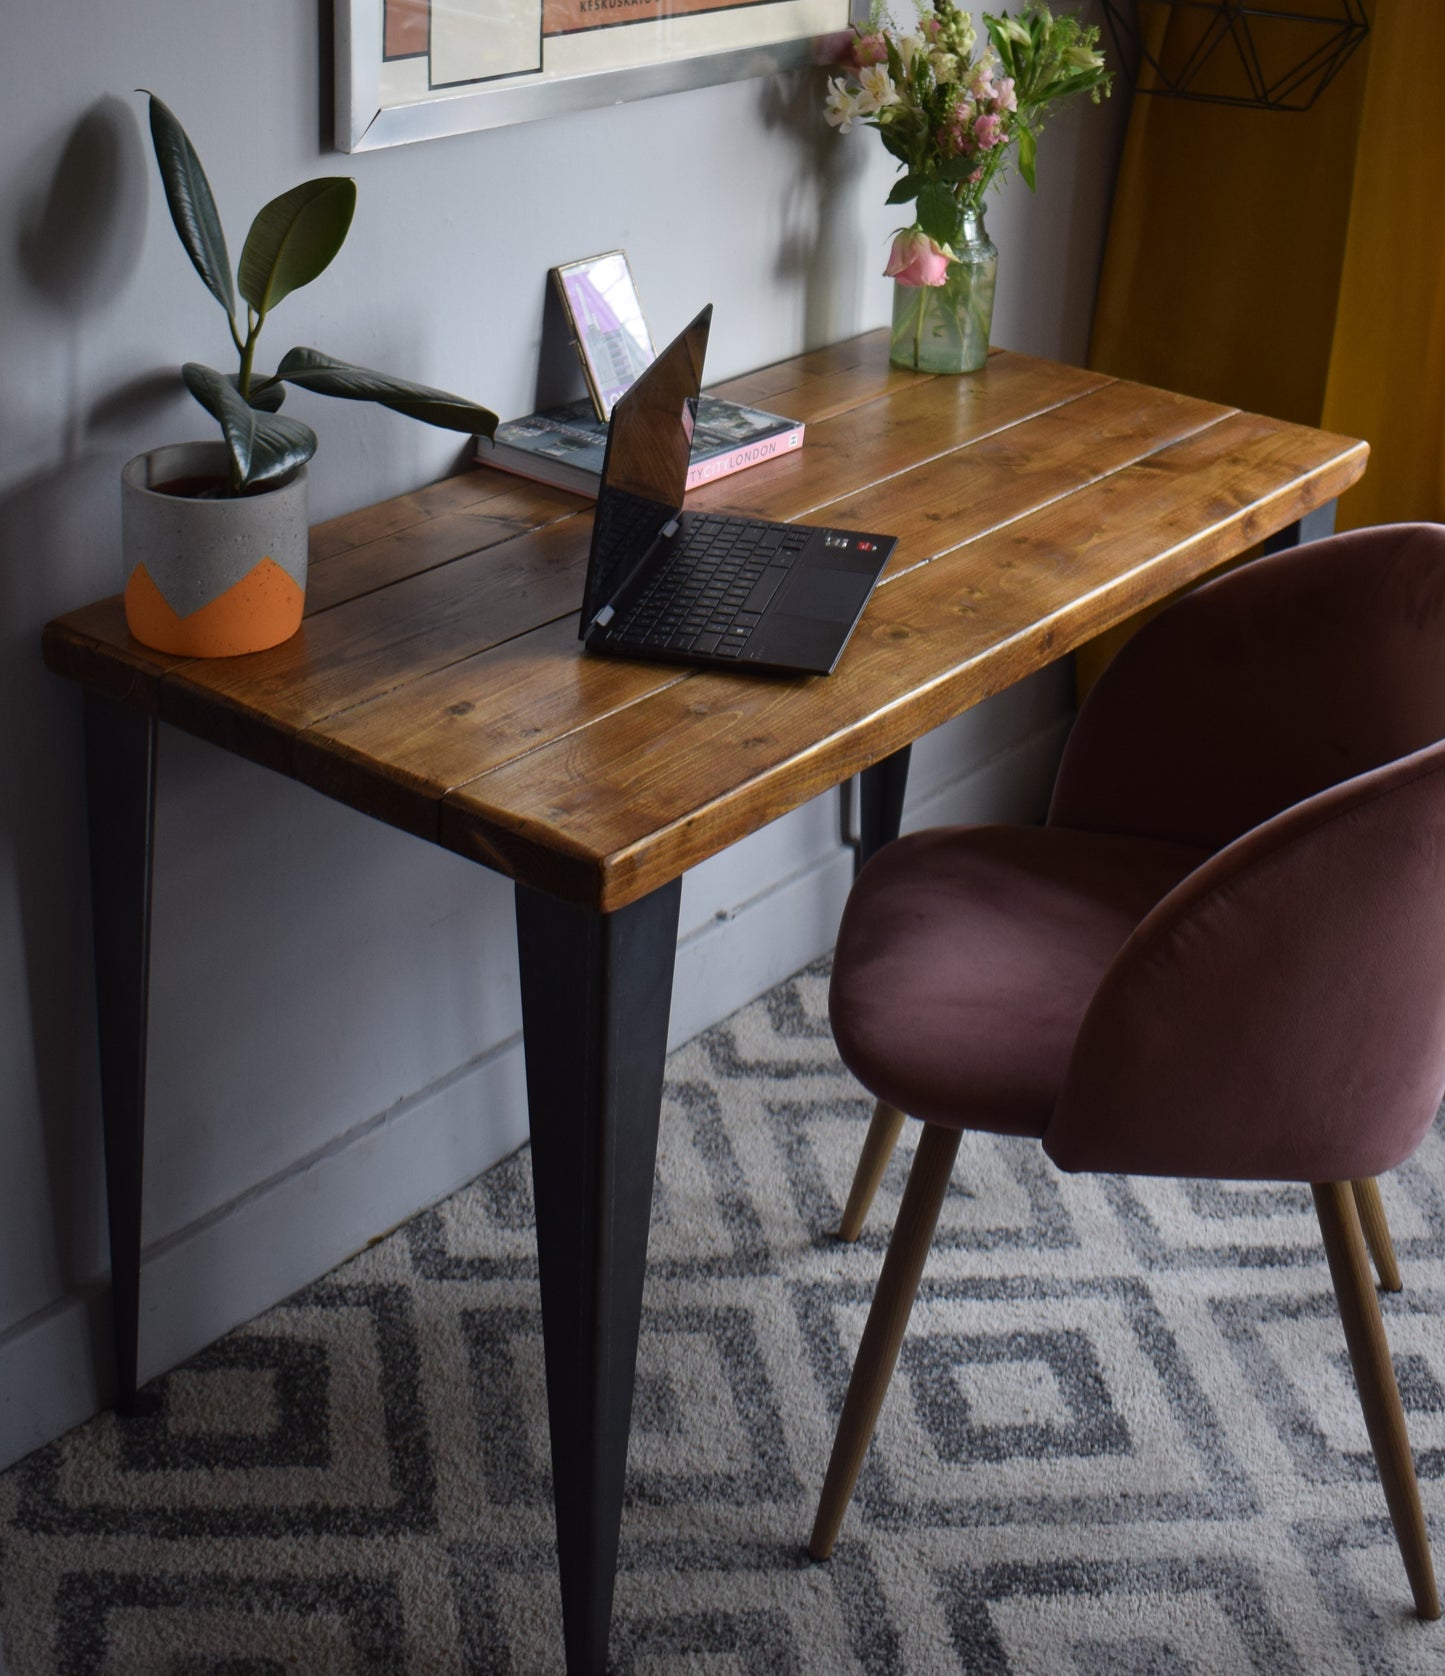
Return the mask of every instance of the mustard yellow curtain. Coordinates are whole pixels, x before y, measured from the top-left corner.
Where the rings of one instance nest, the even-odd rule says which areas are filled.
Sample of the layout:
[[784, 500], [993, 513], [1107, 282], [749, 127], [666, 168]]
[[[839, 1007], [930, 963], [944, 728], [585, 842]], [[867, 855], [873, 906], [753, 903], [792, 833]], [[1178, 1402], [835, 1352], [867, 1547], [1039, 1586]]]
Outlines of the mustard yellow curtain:
[[1324, 427], [1369, 439], [1372, 452], [1366, 475], [1340, 502], [1340, 528], [1407, 520], [1445, 521], [1445, 99], [1438, 68], [1445, 60], [1445, 4], [1440, 0], [1377, 0], [1357, 146], [1354, 182], [1321, 420]]
[[[1445, 61], [1445, 0], [1373, 0], [1371, 35], [1307, 113], [1274, 112], [1139, 95], [1133, 101], [1096, 305], [1089, 364], [1099, 369], [1232, 405], [1367, 438], [1373, 452], [1365, 478], [1340, 501], [1339, 528], [1410, 519], [1445, 520], [1445, 102], [1439, 68]], [[1085, 686], [1116, 645], [1117, 635], [1079, 655], [1080, 682]], [[1170, 28], [1165, 8], [1147, 8], [1154, 29]]]

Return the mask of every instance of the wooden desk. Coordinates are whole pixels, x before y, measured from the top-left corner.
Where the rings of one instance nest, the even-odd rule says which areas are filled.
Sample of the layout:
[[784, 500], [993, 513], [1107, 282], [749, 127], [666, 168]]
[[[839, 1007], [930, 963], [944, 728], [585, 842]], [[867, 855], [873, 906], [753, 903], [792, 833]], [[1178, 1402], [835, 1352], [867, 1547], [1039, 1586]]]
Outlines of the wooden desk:
[[684, 870], [823, 790], [863, 773], [865, 848], [896, 832], [911, 740], [1153, 601], [1328, 504], [1364, 470], [1364, 444], [1021, 356], [996, 352], [982, 374], [942, 380], [890, 370], [881, 332], [735, 380], [719, 392], [806, 420], [804, 449], [690, 496], [690, 504], [897, 533], [899, 548], [832, 678], [765, 678], [582, 657], [575, 635], [591, 523], [589, 503], [481, 468], [316, 528], [305, 625], [290, 643], [255, 657], [189, 662], [147, 651], [128, 638], [118, 597], [69, 614], [46, 629], [47, 663], [86, 687], [87, 763], [119, 1407], [135, 1408], [149, 909], [157, 721], [166, 721], [514, 878], [516, 893], [540, 1273], [567, 1667], [575, 1676], [604, 1670], [620, 1520], [681, 877]]

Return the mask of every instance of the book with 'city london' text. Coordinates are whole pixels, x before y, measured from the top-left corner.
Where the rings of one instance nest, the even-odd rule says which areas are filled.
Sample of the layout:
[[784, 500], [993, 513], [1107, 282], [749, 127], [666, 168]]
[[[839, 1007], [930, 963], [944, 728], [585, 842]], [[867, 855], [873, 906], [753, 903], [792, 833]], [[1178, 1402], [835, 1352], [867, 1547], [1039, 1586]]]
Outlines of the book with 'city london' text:
[[[591, 401], [587, 398], [498, 425], [494, 439], [479, 438], [477, 456], [481, 462], [596, 499], [606, 447], [608, 425], [597, 417]], [[707, 395], [699, 399], [687, 480], [688, 490], [795, 450], [802, 445], [805, 426], [800, 422]]]

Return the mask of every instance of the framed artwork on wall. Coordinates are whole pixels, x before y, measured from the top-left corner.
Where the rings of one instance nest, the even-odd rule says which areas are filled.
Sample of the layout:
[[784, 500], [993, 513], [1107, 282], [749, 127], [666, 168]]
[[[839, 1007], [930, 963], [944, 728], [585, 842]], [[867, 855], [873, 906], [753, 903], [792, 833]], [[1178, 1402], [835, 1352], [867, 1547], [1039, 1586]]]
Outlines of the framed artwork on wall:
[[827, 59], [819, 40], [867, 21], [867, 0], [531, 0], [335, 0], [338, 148], [349, 153], [492, 127], [792, 68]]

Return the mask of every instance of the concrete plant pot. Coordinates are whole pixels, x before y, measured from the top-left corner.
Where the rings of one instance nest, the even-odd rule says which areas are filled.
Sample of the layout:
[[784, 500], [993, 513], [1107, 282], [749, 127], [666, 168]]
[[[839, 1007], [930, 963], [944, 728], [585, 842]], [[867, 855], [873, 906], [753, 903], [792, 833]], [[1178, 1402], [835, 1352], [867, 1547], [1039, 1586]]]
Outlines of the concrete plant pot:
[[262, 650], [288, 639], [299, 627], [303, 612], [308, 552], [307, 473], [304, 464], [273, 488], [235, 498], [197, 499], [183, 492], [160, 492], [163, 485], [194, 489], [201, 479], [225, 479], [228, 455], [222, 442], [165, 446], [134, 458], [122, 470], [122, 543], [128, 579], [123, 599], [131, 635], [147, 646], [181, 656], [222, 657]]

